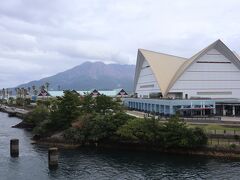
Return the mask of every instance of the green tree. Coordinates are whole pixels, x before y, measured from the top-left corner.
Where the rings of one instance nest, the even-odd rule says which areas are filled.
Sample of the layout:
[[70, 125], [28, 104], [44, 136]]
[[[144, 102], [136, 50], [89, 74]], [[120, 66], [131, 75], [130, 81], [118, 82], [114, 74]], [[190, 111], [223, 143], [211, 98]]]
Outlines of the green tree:
[[14, 98], [13, 97], [9, 97], [8, 102], [9, 105], [13, 105], [14, 101]]
[[160, 123], [156, 120], [154, 118], [150, 119], [145, 119], [135, 118], [128, 121], [128, 122], [118, 129], [117, 133], [124, 139], [127, 140], [134, 141], [134, 142], [150, 144], [160, 143], [161, 139], [162, 139], [161, 135], [162, 127]]
[[172, 117], [168, 122], [164, 124], [164, 138], [165, 142], [164, 143], [165, 147], [188, 147], [188, 148], [192, 147], [196, 147], [203, 146], [207, 144], [207, 137], [203, 130], [200, 128], [193, 128], [195, 129], [189, 128], [187, 127], [186, 123], [181, 120], [178, 117], [174, 116], [176, 117]]
[[122, 110], [122, 107], [119, 102], [113, 100], [113, 98], [105, 95], [101, 95], [96, 97], [96, 103], [95, 107], [97, 112], [105, 114], [107, 112], [117, 112]]
[[110, 114], [105, 115], [98, 113], [92, 113], [90, 114], [84, 114], [77, 119], [79, 120], [73, 123], [73, 127], [65, 131], [65, 136], [68, 140], [72, 140], [78, 142], [79, 142], [100, 141], [104, 139], [114, 139], [118, 138], [116, 133], [119, 127], [123, 125], [129, 120], [130, 116], [126, 114], [122, 113], [118, 113], [114, 115]]
[[201, 128], [188, 128], [186, 124], [177, 117], [172, 117], [169, 121], [163, 124], [159, 123], [156, 119], [138, 119], [136, 118], [129, 121], [118, 129], [117, 133], [121, 136], [124, 140], [137, 143], [148, 144], [155, 146], [160, 146], [166, 148], [192, 148], [204, 146], [207, 144], [207, 136]]
[[189, 147], [200, 147], [206, 145], [207, 145], [208, 139], [207, 135], [206, 134], [202, 128], [196, 127], [192, 129], [189, 129], [190, 132], [188, 137], [190, 138], [189, 141]]
[[48, 95], [49, 87], [50, 83], [48, 82], [46, 82], [45, 85], [47, 92], [47, 100], [49, 95], [49, 93]]
[[46, 82], [45, 85], [47, 91], [48, 93], [50, 83], [48, 82]]
[[24, 99], [21, 97], [17, 97], [16, 100], [16, 105], [19, 106], [23, 106], [24, 104]]
[[96, 107], [95, 107], [97, 112], [102, 113], [106, 113], [106, 111], [114, 109], [113, 108], [113, 104], [114, 104], [111, 97], [104, 95], [100, 95], [96, 97]]
[[34, 126], [34, 127], [38, 126], [44, 121], [48, 119], [49, 119], [49, 115], [50, 115], [48, 108], [46, 106], [40, 105], [41, 106], [37, 106], [33, 111], [29, 112], [25, 118], [24, 117], [24, 121]]
[[95, 102], [93, 98], [90, 94], [88, 94], [84, 96], [81, 102], [81, 111], [84, 113], [91, 113], [95, 110], [94, 105], [95, 107]]
[[60, 130], [65, 129], [70, 127], [72, 122], [79, 116], [80, 112], [79, 110], [80, 100], [77, 94], [67, 90], [68, 91], [64, 91], [64, 96], [62, 97], [58, 97], [57, 104], [55, 105], [55, 109], [52, 110], [51, 115], [51, 119], [54, 131], [55, 130]]

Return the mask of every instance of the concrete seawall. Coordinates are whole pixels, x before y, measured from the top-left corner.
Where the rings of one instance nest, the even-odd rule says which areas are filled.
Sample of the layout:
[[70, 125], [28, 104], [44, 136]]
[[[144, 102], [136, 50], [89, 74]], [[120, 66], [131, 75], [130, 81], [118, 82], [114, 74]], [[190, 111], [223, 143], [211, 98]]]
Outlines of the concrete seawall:
[[29, 111], [24, 109], [14, 107], [10, 107], [5, 105], [0, 105], [0, 111], [3, 112], [8, 113], [9, 117], [17, 117], [23, 119], [25, 116]]

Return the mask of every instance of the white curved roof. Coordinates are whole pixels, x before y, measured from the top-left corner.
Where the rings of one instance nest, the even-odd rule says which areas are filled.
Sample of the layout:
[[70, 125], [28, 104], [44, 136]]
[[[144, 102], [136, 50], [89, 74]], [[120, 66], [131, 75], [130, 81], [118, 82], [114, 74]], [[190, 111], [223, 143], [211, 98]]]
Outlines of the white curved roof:
[[141, 49], [138, 50], [137, 64], [136, 67], [134, 85], [134, 90], [136, 90], [136, 86], [137, 82], [143, 62], [145, 59], [147, 61], [150, 66], [158, 84], [160, 88], [161, 92], [163, 96], [166, 96], [169, 91], [174, 84], [177, 80], [186, 70], [188, 68], [200, 57], [206, 53], [209, 49], [215, 48], [219, 50], [240, 69], [240, 63], [239, 59], [221, 40], [217, 40], [190, 58], [189, 59], [161, 53], [159, 53], [147, 50]]
[[166, 92], [171, 81], [176, 73], [187, 60], [187, 59], [179, 57], [154, 52], [146, 50], [141, 49], [138, 51], [140, 51], [149, 64], [154, 74], [163, 95]]

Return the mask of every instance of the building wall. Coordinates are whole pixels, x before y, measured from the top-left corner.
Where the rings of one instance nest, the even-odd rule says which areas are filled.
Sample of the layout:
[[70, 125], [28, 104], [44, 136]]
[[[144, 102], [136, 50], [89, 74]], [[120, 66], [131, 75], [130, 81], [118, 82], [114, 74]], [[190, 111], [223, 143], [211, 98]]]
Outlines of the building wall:
[[192, 97], [227, 98], [240, 98], [240, 72], [238, 68], [234, 64], [218, 51], [216, 49], [212, 49], [200, 58], [184, 72], [171, 89], [170, 92], [183, 92], [183, 96], [185, 97], [185, 94], [188, 94], [188, 98]]
[[149, 94], [153, 92], [160, 92], [160, 90], [158, 84], [152, 71], [150, 67], [149, 66], [148, 62], [145, 59], [142, 65], [138, 81], [137, 80], [136, 92], [138, 95], [138, 97], [149, 97]]

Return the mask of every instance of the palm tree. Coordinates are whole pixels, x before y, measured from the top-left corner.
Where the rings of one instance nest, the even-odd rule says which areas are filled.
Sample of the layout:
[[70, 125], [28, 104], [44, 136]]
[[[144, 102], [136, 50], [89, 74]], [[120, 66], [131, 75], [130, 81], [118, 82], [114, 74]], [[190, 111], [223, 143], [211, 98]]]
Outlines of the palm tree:
[[32, 87], [33, 92], [36, 88], [36, 86], [34, 84]]
[[48, 98], [48, 91], [50, 83], [48, 82], [45, 83], [45, 84], [47, 92], [47, 100]]
[[5, 89], [3, 87], [2, 92], [2, 99], [5, 99]]
[[41, 85], [40, 88], [41, 91], [45, 90], [45, 86], [43, 85]]
[[31, 87], [26, 88], [28, 89], [28, 92], [30, 96], [31, 91]]
[[9, 91], [9, 96], [12, 96], [12, 90]]
[[7, 100], [9, 96], [9, 90], [10, 89], [6, 88], [6, 96]]
[[0, 90], [0, 97], [2, 97], [2, 90]]
[[37, 94], [36, 86], [34, 85], [33, 84], [32, 89], [33, 95], [36, 96]]
[[44, 96], [45, 86], [43, 85], [40, 86], [40, 91], [42, 94], [42, 99], [44, 99]]
[[21, 96], [21, 92], [20, 88], [17, 88], [17, 92], [19, 99]]
[[21, 97], [24, 97], [24, 93], [25, 89], [23, 87], [20, 89], [21, 95]]
[[18, 96], [17, 90], [19, 89], [15, 88], [14, 91], [15, 89], [16, 97]]
[[49, 82], [48, 82], [45, 83], [46, 88], [47, 92], [50, 84]]
[[38, 94], [38, 90], [35, 89], [34, 91], [34, 95], [37, 96]]

